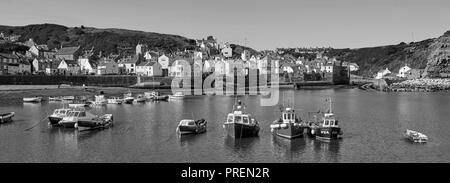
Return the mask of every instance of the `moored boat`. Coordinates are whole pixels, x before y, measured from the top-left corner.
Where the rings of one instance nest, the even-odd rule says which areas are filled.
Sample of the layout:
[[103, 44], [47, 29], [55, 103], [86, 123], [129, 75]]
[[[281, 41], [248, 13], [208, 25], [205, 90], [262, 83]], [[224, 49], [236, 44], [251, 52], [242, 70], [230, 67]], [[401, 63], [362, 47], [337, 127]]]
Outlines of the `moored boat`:
[[405, 134], [406, 138], [413, 142], [418, 143], [426, 143], [428, 141], [428, 137], [424, 134], [419, 132], [407, 129], [405, 132]]
[[166, 100], [170, 97], [167, 95], [161, 95], [161, 93], [159, 92], [155, 92], [152, 99], [155, 100], [159, 101], [162, 100]]
[[0, 114], [0, 123], [6, 123], [11, 122], [13, 117], [14, 117], [15, 113], [13, 112], [8, 112], [10, 113], [6, 113]]
[[235, 138], [239, 138], [254, 137], [258, 136], [259, 131], [260, 129], [259, 124], [256, 119], [251, 116], [251, 114], [246, 113], [245, 110], [245, 106], [241, 104], [241, 100], [240, 102], [239, 100], [237, 106], [232, 107], [234, 108], [232, 112], [228, 114], [227, 119], [227, 121], [223, 124], [223, 128], [224, 128], [228, 136]]
[[179, 122], [179, 124], [177, 128], [177, 132], [181, 134], [198, 134], [206, 132], [207, 126], [207, 121], [204, 119], [196, 120], [188, 119], [184, 119]]
[[90, 116], [90, 118], [79, 118], [75, 127], [76, 128], [79, 130], [96, 129], [103, 128], [107, 128], [113, 125], [113, 115], [111, 114], [98, 115], [94, 115], [90, 113], [86, 112], [87, 116]]
[[132, 97], [132, 94], [129, 90], [129, 92], [124, 94], [124, 102], [128, 104], [130, 104], [134, 101], [134, 97]]
[[299, 137], [302, 137], [305, 130], [308, 127], [306, 123], [296, 116], [295, 111], [291, 108], [285, 108], [285, 109], [281, 111], [281, 115], [279, 119], [274, 121], [270, 126], [271, 130], [271, 132], [275, 135], [285, 138], [291, 139]]
[[65, 117], [66, 117], [69, 112], [73, 110], [69, 108], [62, 108], [60, 109], [55, 109], [53, 113], [49, 116], [48, 117], [50, 124], [51, 125], [59, 125], [59, 122]]
[[146, 97], [145, 99], [144, 95], [140, 94], [139, 95], [138, 94], [134, 100], [136, 102], [145, 102], [146, 101]]
[[317, 118], [309, 123], [310, 129], [310, 134], [318, 139], [331, 140], [335, 140], [340, 138], [343, 134], [340, 127], [339, 126], [338, 122], [339, 122], [336, 118], [333, 112], [332, 113], [331, 101], [330, 99], [326, 99], [329, 101], [329, 109], [327, 112], [323, 113], [317, 113], [321, 115], [321, 116], [317, 121]]
[[36, 102], [37, 103], [42, 101], [42, 97], [30, 97], [28, 98], [23, 98], [23, 102]]
[[61, 97], [54, 97], [50, 96], [49, 99], [49, 101], [61, 101], [64, 99]]
[[98, 128], [109, 127], [111, 124], [112, 126], [113, 118], [112, 114], [99, 115], [95, 115], [84, 110], [80, 109], [74, 109], [67, 114], [67, 116], [62, 119], [59, 123], [61, 125], [67, 128], [77, 128], [81, 129], [92, 128]]
[[75, 100], [75, 97], [73, 96], [63, 96], [62, 99], [65, 100]]
[[107, 103], [110, 104], [122, 104], [123, 103], [123, 99], [115, 97], [114, 97], [107, 99]]
[[157, 95], [157, 92], [156, 91], [152, 91], [150, 92], [144, 92], [144, 97], [148, 99], [153, 99], [153, 97]]
[[168, 98], [171, 99], [184, 99], [185, 97], [185, 95], [181, 92], [177, 92], [172, 95], [169, 95]]

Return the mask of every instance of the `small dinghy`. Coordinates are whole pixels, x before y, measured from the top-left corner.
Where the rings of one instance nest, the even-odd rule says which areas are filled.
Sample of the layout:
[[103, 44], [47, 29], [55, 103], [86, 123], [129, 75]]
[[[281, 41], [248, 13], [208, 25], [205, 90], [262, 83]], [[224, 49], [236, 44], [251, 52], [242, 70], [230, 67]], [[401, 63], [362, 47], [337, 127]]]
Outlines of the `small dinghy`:
[[422, 133], [415, 131], [407, 129], [405, 132], [405, 134], [406, 138], [407, 138], [411, 141], [415, 143], [426, 143], [428, 141], [428, 137]]
[[14, 112], [10, 112], [8, 113], [0, 114], [0, 123], [6, 123], [11, 122], [13, 117], [14, 117], [15, 113]]
[[29, 98], [23, 98], [23, 102], [33, 102], [37, 103], [42, 101], [42, 97], [31, 97]]
[[62, 99], [65, 100], [75, 100], [75, 97], [73, 96], [63, 96]]
[[159, 101], [164, 100], [166, 100], [170, 97], [167, 95], [161, 95], [161, 93], [157, 92], [155, 92], [152, 98], [154, 100]]
[[124, 102], [128, 104], [132, 104], [134, 100], [133, 96], [132, 98], [132, 94], [129, 90], [129, 92], [124, 94]]
[[144, 95], [138, 94], [140, 95], [137, 95], [136, 99], [133, 100], [136, 102], [141, 102], [139, 103], [144, 102], [146, 101], [146, 97], [145, 99]]
[[67, 116], [72, 109], [68, 108], [62, 108], [60, 109], [55, 109], [53, 113], [48, 117], [50, 124], [51, 125], [55, 126], [59, 125], [59, 123], [63, 118]]
[[183, 119], [185, 120], [181, 120], [177, 128], [177, 132], [181, 134], [198, 134], [206, 132], [207, 126], [207, 121], [204, 119], [197, 120], [187, 119]]
[[169, 95], [168, 97], [169, 99], [180, 100], [185, 98], [185, 95], [181, 92], [177, 92], [172, 95]]

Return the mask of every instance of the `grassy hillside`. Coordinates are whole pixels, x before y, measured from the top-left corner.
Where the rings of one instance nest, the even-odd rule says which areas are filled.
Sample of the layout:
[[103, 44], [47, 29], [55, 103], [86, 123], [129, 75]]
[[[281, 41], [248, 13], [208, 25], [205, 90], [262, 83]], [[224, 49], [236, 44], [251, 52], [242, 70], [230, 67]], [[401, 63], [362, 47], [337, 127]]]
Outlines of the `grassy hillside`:
[[181, 36], [129, 30], [119, 29], [102, 29], [82, 27], [77, 27], [71, 28], [59, 25], [51, 24], [39, 24], [37, 25], [31, 25], [14, 27], [10, 26], [0, 26], [0, 31], [9, 34], [14, 34], [21, 35], [20, 41], [25, 41], [31, 38], [38, 44], [47, 44], [50, 49], [63, 45], [66, 46], [81, 46], [82, 49], [90, 49], [91, 47], [95, 47], [96, 52], [102, 51], [104, 53], [117, 53], [119, 48], [129, 47], [132, 48], [139, 43], [148, 44], [149, 48], [165, 51], [172, 51], [188, 49], [195, 49], [195, 40], [189, 39]]
[[431, 51], [429, 47], [435, 39], [430, 39], [422, 41], [407, 44], [405, 43], [401, 43], [397, 45], [393, 45], [376, 47], [355, 49], [335, 49], [330, 51], [326, 55], [330, 57], [336, 57], [340, 60], [357, 63], [360, 67], [360, 68], [357, 74], [367, 76], [372, 76], [382, 69], [388, 68], [393, 72], [398, 72], [399, 68], [407, 64], [412, 68], [425, 69], [427, 65], [428, 60], [427, 59]]

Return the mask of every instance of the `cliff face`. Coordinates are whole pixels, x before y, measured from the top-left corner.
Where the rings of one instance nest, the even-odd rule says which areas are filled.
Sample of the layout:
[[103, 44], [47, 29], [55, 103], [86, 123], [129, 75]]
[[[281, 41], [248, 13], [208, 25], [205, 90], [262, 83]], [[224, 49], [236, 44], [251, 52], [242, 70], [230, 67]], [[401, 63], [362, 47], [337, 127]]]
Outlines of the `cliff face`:
[[425, 70], [425, 77], [433, 78], [440, 77], [440, 78], [445, 77], [450, 77], [450, 31], [447, 31], [444, 35], [436, 39], [433, 42], [429, 47], [430, 53], [427, 59], [428, 61], [427, 66]]

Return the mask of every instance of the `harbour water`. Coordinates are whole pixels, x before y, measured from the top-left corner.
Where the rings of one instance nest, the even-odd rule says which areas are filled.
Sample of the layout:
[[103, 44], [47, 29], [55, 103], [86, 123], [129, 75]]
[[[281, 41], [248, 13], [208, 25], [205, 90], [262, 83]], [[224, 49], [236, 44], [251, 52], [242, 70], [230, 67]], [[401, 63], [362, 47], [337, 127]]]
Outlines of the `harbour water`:
[[[271, 134], [269, 126], [279, 115], [279, 106], [260, 107], [260, 96], [247, 96], [237, 97], [247, 105], [247, 111], [251, 113], [259, 120], [261, 128], [259, 137], [237, 140], [227, 138], [222, 126], [235, 101], [235, 97], [223, 96], [198, 96], [175, 101], [163, 102], [150, 102], [139, 104], [110, 105], [92, 108], [93, 113], [112, 113], [114, 117], [114, 127], [99, 131], [78, 131], [71, 129], [49, 127], [46, 118], [54, 109], [62, 107], [61, 102], [25, 103], [16, 99], [10, 99], [4, 94], [0, 99], [0, 112], [15, 111], [14, 122], [0, 125], [0, 162], [272, 162], [276, 163], [287, 162], [450, 162], [450, 95], [446, 93], [396, 93], [374, 92], [355, 89], [331, 89], [327, 90], [293, 90], [297, 114], [306, 117], [309, 112], [315, 111], [324, 106], [325, 98], [333, 98], [333, 108], [344, 134], [341, 140], [328, 142], [312, 139], [307, 137], [293, 140], [282, 139]], [[187, 118], [205, 118], [208, 122], [207, 132], [201, 135], [177, 137], [176, 128], [180, 120]], [[425, 144], [412, 144], [402, 136], [407, 128], [420, 131], [429, 136], [429, 142]]]

